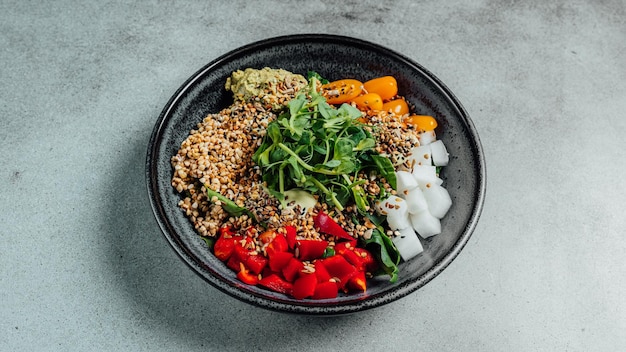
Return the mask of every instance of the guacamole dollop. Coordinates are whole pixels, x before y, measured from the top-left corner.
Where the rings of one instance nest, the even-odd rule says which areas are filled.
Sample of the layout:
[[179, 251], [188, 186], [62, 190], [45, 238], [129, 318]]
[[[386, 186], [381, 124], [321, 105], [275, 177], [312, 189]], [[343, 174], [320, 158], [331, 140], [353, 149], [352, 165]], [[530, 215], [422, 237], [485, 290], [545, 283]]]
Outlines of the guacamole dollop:
[[225, 86], [226, 90], [232, 91], [234, 100], [245, 101], [257, 100], [269, 95], [277, 97], [292, 95], [300, 89], [306, 86], [308, 83], [304, 76], [290, 72], [284, 69], [274, 69], [267, 67], [260, 69], [247, 68], [244, 70], [240, 70], [234, 71], [226, 81]]

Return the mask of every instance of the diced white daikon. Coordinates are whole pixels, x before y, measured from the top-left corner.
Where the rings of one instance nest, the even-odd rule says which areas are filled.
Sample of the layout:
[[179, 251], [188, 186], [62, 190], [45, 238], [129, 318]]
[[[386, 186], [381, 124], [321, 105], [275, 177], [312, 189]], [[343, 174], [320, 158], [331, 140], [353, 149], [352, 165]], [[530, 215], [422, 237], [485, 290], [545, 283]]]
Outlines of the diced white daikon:
[[441, 140], [438, 140], [433, 142], [429, 145], [431, 149], [431, 156], [433, 165], [438, 166], [446, 166], [449, 161], [449, 155], [446, 148], [444, 144]]
[[386, 219], [390, 229], [395, 231], [398, 230], [402, 230], [407, 228], [411, 228], [412, 226], [408, 213], [391, 212], [387, 214]]
[[376, 210], [381, 214], [386, 216], [389, 227], [392, 230], [397, 230], [402, 229], [407, 227], [411, 227], [411, 223], [408, 216], [408, 207], [406, 201], [398, 196], [392, 195], [383, 201], [376, 203]]
[[406, 202], [408, 210], [410, 214], [418, 213], [423, 211], [427, 211], [428, 205], [422, 191], [419, 187], [418, 187], [408, 190], [402, 195]]
[[423, 165], [419, 166], [414, 166], [412, 173], [417, 181], [419, 187], [423, 189], [429, 184], [435, 184], [440, 185], [444, 182], [437, 175], [436, 171], [436, 167], [431, 165]]
[[398, 195], [404, 198], [405, 192], [414, 188], [418, 187], [417, 181], [411, 173], [407, 171], [396, 171], [396, 182]]
[[452, 204], [452, 201], [448, 191], [443, 187], [439, 185], [433, 184], [429, 187], [423, 188], [423, 194], [425, 198], [428, 205], [429, 212], [435, 217], [439, 219], [443, 218], [448, 211]]
[[418, 135], [418, 139], [420, 143], [420, 145], [424, 146], [429, 144], [435, 141], [436, 139], [436, 135], [434, 130], [432, 131], [427, 131], [422, 133]]
[[416, 256], [423, 251], [423, 247], [420, 240], [413, 229], [410, 227], [400, 230], [399, 231], [399, 236], [392, 237], [392, 241], [398, 250], [402, 259], [406, 261]]
[[387, 215], [391, 213], [406, 214], [408, 213], [408, 208], [405, 200], [395, 195], [391, 195], [386, 199], [380, 202], [376, 202], [375, 207], [379, 214], [383, 215]]
[[425, 238], [433, 236], [441, 233], [441, 223], [439, 219], [435, 217], [428, 211], [423, 211], [423, 212], [412, 214], [410, 214], [410, 218], [413, 229], [421, 236]]
[[412, 148], [408, 157], [407, 158], [407, 162], [409, 166], [428, 165], [432, 165], [431, 155], [431, 151], [429, 145], [420, 145], [420, 146]]

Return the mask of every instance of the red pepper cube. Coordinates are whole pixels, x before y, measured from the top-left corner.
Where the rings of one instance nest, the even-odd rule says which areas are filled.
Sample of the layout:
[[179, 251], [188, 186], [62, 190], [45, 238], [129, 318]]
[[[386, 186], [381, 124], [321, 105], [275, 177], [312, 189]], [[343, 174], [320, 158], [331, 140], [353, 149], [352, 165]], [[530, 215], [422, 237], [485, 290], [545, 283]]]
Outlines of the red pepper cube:
[[234, 231], [233, 231], [231, 226], [223, 226], [218, 229], [218, 233], [220, 237], [227, 236], [232, 236], [234, 235]]
[[359, 271], [348, 280], [347, 285], [346, 285], [348, 290], [352, 291], [365, 292], [367, 287], [365, 272], [361, 271]]
[[275, 230], [272, 229], [270, 230], [265, 231], [258, 235], [258, 239], [263, 243], [266, 244], [271, 242], [275, 237], [277, 233]]
[[330, 299], [338, 297], [338, 287], [335, 283], [328, 281], [330, 282], [319, 282], [316, 286], [315, 291], [312, 297], [314, 299]]
[[317, 277], [319, 283], [329, 282], [328, 281], [332, 278], [324, 265], [320, 260], [317, 260], [313, 262], [315, 269], [315, 273]]
[[355, 267], [346, 260], [343, 256], [339, 255], [335, 255], [321, 260], [323, 264], [332, 278], [335, 278], [340, 281], [338, 283], [341, 288], [344, 288], [348, 281], [353, 276], [358, 272]]
[[243, 247], [239, 245], [236, 245], [234, 251], [233, 256], [239, 259], [240, 261], [245, 263], [250, 255], [250, 250]]
[[298, 253], [298, 258], [303, 261], [308, 260], [318, 259], [322, 257], [325, 251], [328, 246], [328, 241], [322, 240], [298, 240], [296, 246]]
[[276, 292], [282, 293], [287, 295], [291, 295], [293, 288], [293, 284], [286, 281], [276, 274], [272, 274], [262, 278], [258, 283], [259, 285]]
[[220, 236], [215, 242], [213, 249], [214, 255], [220, 260], [226, 262], [230, 257], [235, 250], [236, 242], [236, 238], [229, 236]]
[[235, 255], [232, 255], [228, 260], [226, 263], [227, 267], [236, 272], [238, 272], [240, 269], [241, 260]]
[[359, 271], [363, 271], [365, 267], [363, 260], [363, 258], [352, 249], [349, 249], [344, 251], [341, 255], [351, 264]]
[[269, 257], [272, 253], [279, 252], [283, 252], [288, 251], [289, 247], [286, 238], [283, 234], [276, 234], [276, 235], [272, 241], [267, 244], [266, 248], [266, 252]]
[[292, 296], [297, 299], [302, 299], [313, 296], [317, 283], [317, 276], [313, 273], [301, 273], [295, 281], [293, 285]]
[[299, 273], [303, 270], [304, 266], [304, 264], [299, 260], [295, 258], [291, 258], [287, 265], [282, 269], [282, 273], [285, 279], [289, 282], [293, 282]]
[[295, 227], [290, 225], [286, 225], [284, 229], [285, 229], [285, 235], [288, 245], [289, 249], [294, 249], [297, 241], [297, 231]]
[[342, 255], [348, 250], [352, 249], [352, 245], [351, 242], [338, 242], [340, 243], [336, 243], [334, 247], [335, 253], [336, 254]]
[[254, 273], [258, 275], [259, 274], [261, 273], [268, 263], [268, 259], [261, 255], [249, 255], [246, 261], [245, 262], [246, 266]]
[[320, 232], [333, 236], [338, 239], [342, 239], [352, 241], [356, 240], [351, 236], [336, 222], [330, 216], [325, 213], [320, 211], [314, 218], [314, 226], [319, 229]]
[[358, 247], [354, 248], [355, 253], [360, 256], [366, 272], [374, 272], [378, 269], [378, 264], [371, 252], [364, 248]]
[[241, 281], [247, 284], [252, 285], [257, 285], [259, 280], [257, 275], [247, 270], [243, 263], [240, 263], [240, 269], [238, 273], [237, 274], [237, 278]]
[[293, 259], [293, 253], [289, 252], [276, 252], [269, 256], [269, 266], [272, 271], [276, 272], [280, 272], [289, 262], [292, 257]]

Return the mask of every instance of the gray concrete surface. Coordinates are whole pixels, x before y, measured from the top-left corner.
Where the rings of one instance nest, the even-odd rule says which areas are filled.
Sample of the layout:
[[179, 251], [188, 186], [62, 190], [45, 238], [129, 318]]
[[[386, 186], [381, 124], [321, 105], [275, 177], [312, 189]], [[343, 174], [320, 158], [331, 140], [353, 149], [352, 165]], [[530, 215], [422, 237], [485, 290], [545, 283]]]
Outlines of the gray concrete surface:
[[[88, 1], [0, 1], [0, 183], [0, 351], [506, 351], [626, 351], [626, 220], [626, 157], [626, 5], [623, 0], [590, 1], [354, 1], [229, 1]], [[378, 42], [413, 58], [431, 70], [453, 90], [471, 115], [483, 141], [488, 169], [487, 197], [481, 221], [466, 248], [447, 270], [418, 292], [382, 308], [344, 317], [321, 319], [273, 313], [236, 301], [206, 284], [179, 260], [160, 233], [149, 206], [144, 178], [144, 162], [149, 134], [163, 106], [183, 81], [207, 62], [236, 47], [267, 37], [308, 32], [343, 34]]]

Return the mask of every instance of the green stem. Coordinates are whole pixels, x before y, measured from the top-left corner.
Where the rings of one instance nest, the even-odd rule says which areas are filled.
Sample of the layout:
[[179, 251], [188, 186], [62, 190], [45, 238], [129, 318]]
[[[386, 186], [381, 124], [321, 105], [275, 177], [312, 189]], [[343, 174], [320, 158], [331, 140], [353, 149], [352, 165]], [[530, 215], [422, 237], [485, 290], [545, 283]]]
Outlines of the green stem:
[[309, 171], [332, 176], [341, 175], [341, 173], [335, 172], [329, 170], [321, 169], [316, 169], [312, 166], [308, 164], [303, 160], [294, 152], [288, 147], [282, 143], [278, 143], [277, 146], [284, 150], [287, 153], [295, 158], [298, 163], [299, 164], [304, 168]]
[[284, 194], [284, 164], [279, 167], [279, 192], [282, 194]]
[[333, 203], [338, 210], [341, 211], [344, 209], [343, 205], [337, 200], [334, 194], [334, 193], [329, 190], [321, 183], [316, 179], [314, 177], [310, 177], [309, 180], [313, 182], [316, 186], [317, 187], [330, 197]]

